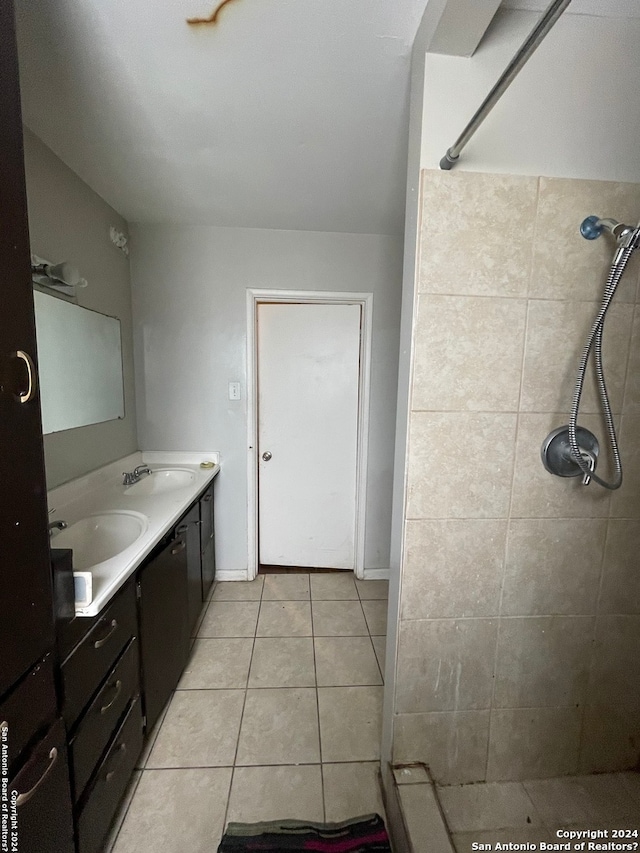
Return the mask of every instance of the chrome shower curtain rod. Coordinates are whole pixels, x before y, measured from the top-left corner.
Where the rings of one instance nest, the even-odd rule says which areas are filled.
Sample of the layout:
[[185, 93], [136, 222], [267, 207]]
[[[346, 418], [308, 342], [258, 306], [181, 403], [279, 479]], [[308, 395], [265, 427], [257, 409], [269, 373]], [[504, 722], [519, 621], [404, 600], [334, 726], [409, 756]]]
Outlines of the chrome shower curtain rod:
[[474, 115], [454, 144], [440, 161], [440, 168], [444, 170], [450, 170], [456, 163], [462, 150], [473, 136], [478, 128], [520, 71], [568, 6], [571, 0], [553, 0], [539, 21], [515, 55]]

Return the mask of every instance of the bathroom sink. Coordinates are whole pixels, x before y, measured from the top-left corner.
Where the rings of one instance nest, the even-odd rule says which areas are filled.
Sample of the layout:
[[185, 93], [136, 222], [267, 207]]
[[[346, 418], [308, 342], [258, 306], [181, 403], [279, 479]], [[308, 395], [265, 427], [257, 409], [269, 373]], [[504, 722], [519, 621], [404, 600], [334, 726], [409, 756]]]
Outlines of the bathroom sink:
[[87, 516], [72, 524], [52, 536], [52, 546], [58, 548], [69, 548], [73, 550], [73, 568], [77, 571], [87, 570], [119, 554], [138, 540], [148, 528], [148, 518], [140, 513], [128, 511], [106, 511], [98, 514]]
[[154, 468], [151, 474], [143, 474], [138, 482], [125, 488], [125, 494], [135, 496], [149, 496], [182, 489], [191, 486], [195, 479], [195, 474], [192, 470], [181, 468]]

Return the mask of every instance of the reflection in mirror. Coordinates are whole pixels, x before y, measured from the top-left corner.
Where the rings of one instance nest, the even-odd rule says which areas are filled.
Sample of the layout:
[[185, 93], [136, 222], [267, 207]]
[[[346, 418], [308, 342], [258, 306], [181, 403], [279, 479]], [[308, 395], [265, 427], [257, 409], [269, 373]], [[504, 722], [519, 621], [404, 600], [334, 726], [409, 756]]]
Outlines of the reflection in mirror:
[[124, 417], [124, 399], [120, 321], [55, 297], [36, 291], [34, 295], [43, 430], [45, 434]]

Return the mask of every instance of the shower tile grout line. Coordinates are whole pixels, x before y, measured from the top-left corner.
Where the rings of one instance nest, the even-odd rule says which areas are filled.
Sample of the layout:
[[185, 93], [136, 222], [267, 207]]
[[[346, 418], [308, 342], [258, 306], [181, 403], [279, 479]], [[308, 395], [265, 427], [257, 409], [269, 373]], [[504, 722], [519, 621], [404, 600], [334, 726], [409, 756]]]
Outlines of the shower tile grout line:
[[588, 676], [585, 691], [586, 695], [581, 711], [581, 716], [578, 743], [578, 750], [576, 762], [576, 772], [579, 772], [582, 758], [582, 750], [583, 750], [587, 708], [591, 694], [592, 679], [596, 655], [596, 641], [599, 623], [601, 599], [604, 582], [605, 564], [608, 543], [609, 543], [611, 524], [612, 518], [608, 517], [603, 548], [598, 587], [598, 592], [595, 604], [595, 610], [592, 634], [592, 639], [589, 660]]

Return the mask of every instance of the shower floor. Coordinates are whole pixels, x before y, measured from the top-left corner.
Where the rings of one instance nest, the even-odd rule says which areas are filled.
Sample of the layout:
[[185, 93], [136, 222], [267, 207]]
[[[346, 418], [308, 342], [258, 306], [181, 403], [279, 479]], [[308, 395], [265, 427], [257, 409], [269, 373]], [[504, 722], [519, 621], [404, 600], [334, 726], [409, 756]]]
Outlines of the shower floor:
[[[438, 787], [438, 794], [457, 853], [468, 853], [472, 851], [509, 850], [509, 847], [496, 847], [497, 843], [536, 845], [516, 849], [534, 851], [546, 850], [575, 851], [637, 851], [640, 847], [640, 773], [628, 772], [514, 782], [486, 783]], [[571, 838], [569, 831], [590, 830], [590, 834]], [[566, 846], [541, 847], [541, 843]], [[587, 842], [583, 848], [575, 847], [583, 840]]]

